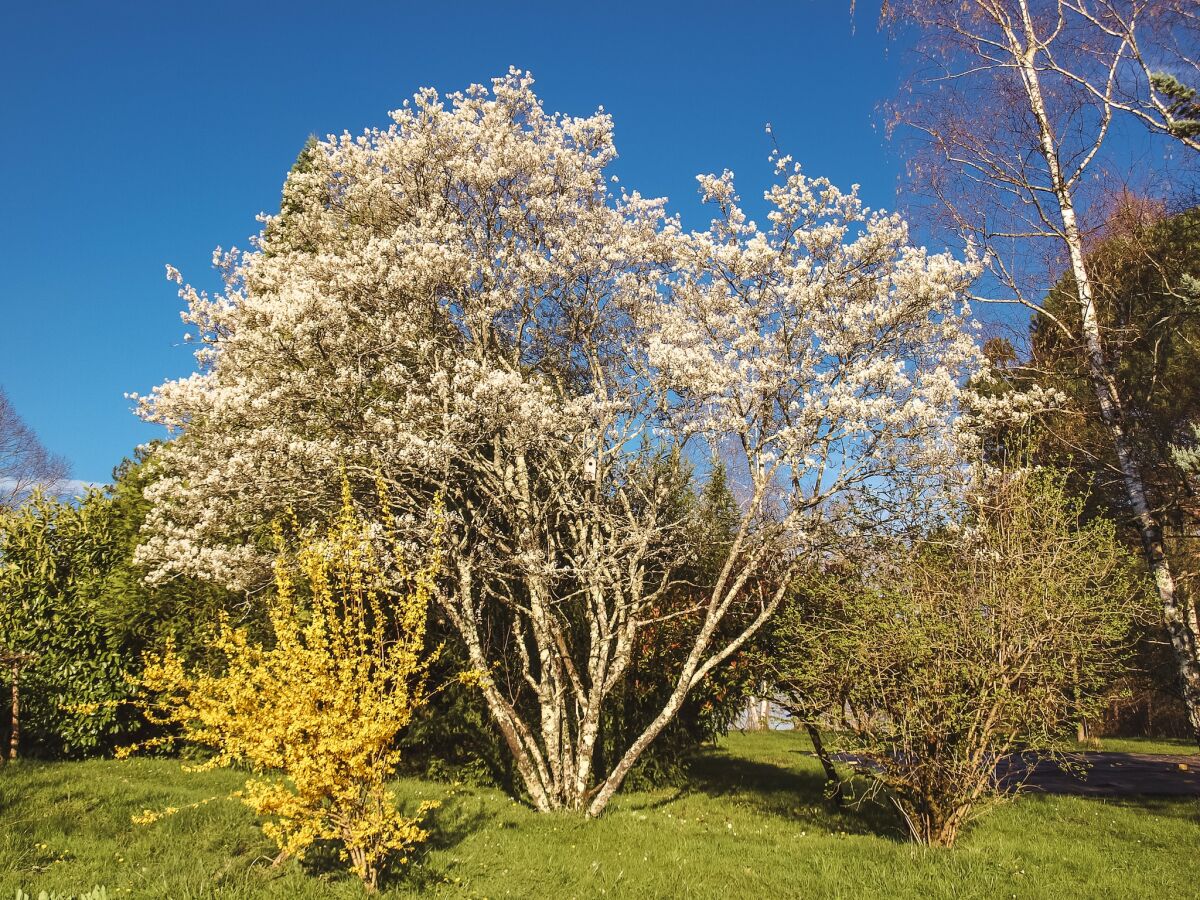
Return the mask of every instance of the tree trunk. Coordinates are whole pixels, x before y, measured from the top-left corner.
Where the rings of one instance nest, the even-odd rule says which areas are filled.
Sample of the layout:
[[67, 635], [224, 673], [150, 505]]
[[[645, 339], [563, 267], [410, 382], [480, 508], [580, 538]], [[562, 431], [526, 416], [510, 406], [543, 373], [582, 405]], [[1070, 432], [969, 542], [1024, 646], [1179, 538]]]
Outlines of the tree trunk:
[[[472, 666], [479, 675], [479, 685], [489, 712], [509, 749], [511, 759], [517, 770], [535, 808], [542, 812], [555, 808], [550, 789], [551, 779], [532, 736], [512, 708], [505, 700], [489, 673], [489, 667], [483, 650], [476, 619], [468, 601], [462, 611], [453, 602], [443, 601], [443, 608], [464, 640]], [[460, 596], [467, 598], [472, 597], [473, 579], [469, 566], [459, 562], [457, 569]]]
[[827, 782], [833, 784], [831, 798], [836, 805], [841, 806], [843, 802], [843, 788], [839, 774], [828, 752], [824, 746], [819, 729], [813, 723], [805, 721], [804, 726], [809, 736], [827, 779]]
[[1039, 47], [1027, 4], [1022, 0], [1021, 7], [1024, 19], [1025, 47], [1011, 33], [1012, 49], [1039, 132], [1041, 154], [1045, 160], [1063, 224], [1063, 238], [1069, 253], [1078, 300], [1088, 376], [1099, 405], [1101, 418], [1113, 445], [1126, 494], [1142, 541], [1144, 552], [1156, 585], [1176, 661], [1194, 739], [1200, 744], [1200, 658], [1197, 653], [1197, 637], [1189, 625], [1188, 614], [1181, 599], [1162, 543], [1162, 530], [1150, 506], [1136, 454], [1125, 428], [1122, 398], [1105, 353], [1096, 311], [1093, 286], [1087, 266], [1071, 188], [1063, 175], [1054, 132], [1042, 93], [1036, 59]]
[[1072, 663], [1072, 676], [1073, 696], [1076, 713], [1080, 716], [1076, 723], [1077, 737], [1077, 744], [1086, 745], [1090, 739], [1088, 723], [1082, 716], [1082, 693], [1080, 685], [1079, 661], [1077, 657]]
[[675, 690], [662, 711], [634, 742], [621, 758], [612, 771], [600, 786], [588, 807], [586, 815], [590, 818], [599, 817], [635, 763], [650, 744], [674, 717], [682, 706], [688, 691], [683, 680]]
[[[706, 622], [697, 637], [672, 693], [663, 709], [620, 758], [609, 774], [597, 788], [595, 794], [587, 808], [587, 817], [594, 818], [601, 814], [643, 752], [673, 719], [681, 708], [690, 690], [704, 678], [710, 671], [744, 646], [776, 611], [784, 596], [789, 577], [782, 580], [783, 587], [779, 588], [762, 607], [756, 617], [741, 632], [738, 636], [704, 660], [714, 634], [724, 615], [724, 608], [719, 608], [714, 616], [711, 609]], [[744, 585], [747, 572], [740, 574], [734, 584], [726, 588], [724, 580], [732, 563], [727, 561], [725, 574], [720, 577], [715, 591], [726, 590], [725, 607]]]
[[12, 678], [11, 699], [11, 724], [10, 743], [8, 755], [9, 760], [16, 760], [18, 756], [20, 736], [20, 700], [19, 685], [20, 663], [13, 661], [11, 671]]
[[752, 696], [746, 701], [745, 718], [745, 731], [757, 731], [762, 729], [759, 711], [759, 701], [757, 697]]

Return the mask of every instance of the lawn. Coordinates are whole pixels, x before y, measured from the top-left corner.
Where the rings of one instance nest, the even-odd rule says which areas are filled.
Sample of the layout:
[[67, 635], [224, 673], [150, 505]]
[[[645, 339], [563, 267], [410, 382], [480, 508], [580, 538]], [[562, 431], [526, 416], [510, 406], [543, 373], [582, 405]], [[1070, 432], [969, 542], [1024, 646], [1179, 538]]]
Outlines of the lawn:
[[[926, 851], [904, 842], [895, 815], [879, 803], [844, 812], [832, 812], [822, 798], [822, 777], [803, 737], [785, 732], [731, 736], [697, 761], [689, 788], [621, 795], [603, 819], [588, 823], [566, 815], [538, 815], [495, 790], [411, 780], [398, 782], [399, 793], [409, 800], [440, 798], [434, 845], [407, 874], [392, 882], [382, 896], [513, 897], [922, 897], [1200, 897], [1194, 862], [1200, 839], [1200, 802], [1192, 799], [1103, 800], [1029, 795], [995, 808], [969, 828], [954, 851]], [[110, 898], [361, 898], [358, 883], [334, 870], [305, 870], [293, 861], [272, 870], [273, 847], [262, 836], [248, 810], [225, 797], [242, 779], [233, 771], [183, 774], [177, 761], [155, 759], [69, 763], [18, 763], [0, 771], [0, 899], [44, 890], [68, 896], [104, 884]], [[180, 807], [212, 797], [216, 799], [148, 825], [131, 825], [131, 816], [148, 808]], [[1129, 742], [1104, 749], [1140, 749]]]

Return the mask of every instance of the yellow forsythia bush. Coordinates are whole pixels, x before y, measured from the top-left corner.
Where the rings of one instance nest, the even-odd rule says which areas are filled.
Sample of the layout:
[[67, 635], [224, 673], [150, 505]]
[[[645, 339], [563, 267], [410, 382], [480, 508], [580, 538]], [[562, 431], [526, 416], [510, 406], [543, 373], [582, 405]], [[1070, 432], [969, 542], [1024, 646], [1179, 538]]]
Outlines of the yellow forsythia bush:
[[407, 571], [395, 535], [358, 517], [344, 482], [342, 511], [327, 531], [304, 530], [295, 553], [280, 552], [275, 567], [276, 590], [266, 602], [272, 642], [263, 645], [222, 619], [213, 637], [218, 668], [190, 671], [173, 649], [149, 660], [140, 682], [154, 701], [147, 711], [158, 722], [178, 725], [184, 739], [216, 750], [205, 768], [244, 763], [255, 773], [239, 796], [264, 819], [263, 831], [278, 844], [282, 856], [302, 857], [315, 841], [332, 841], [368, 889], [374, 890], [383, 865], [407, 863], [409, 852], [429, 835], [420, 822], [435, 803], [424, 803], [414, 817], [401, 816], [385, 783], [400, 761], [394, 740], [426, 698], [426, 676], [431, 659], [424, 656], [427, 612], [440, 561], [441, 526], [435, 532], [427, 561], [419, 571]]

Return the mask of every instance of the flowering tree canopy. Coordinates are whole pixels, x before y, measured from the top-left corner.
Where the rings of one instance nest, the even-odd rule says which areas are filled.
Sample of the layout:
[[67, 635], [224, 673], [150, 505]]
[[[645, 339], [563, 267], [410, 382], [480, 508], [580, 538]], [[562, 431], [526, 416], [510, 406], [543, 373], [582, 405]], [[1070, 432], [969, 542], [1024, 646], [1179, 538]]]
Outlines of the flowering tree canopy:
[[[226, 289], [214, 298], [184, 286], [185, 317], [200, 338], [199, 371], [139, 399], [140, 414], [179, 432], [161, 455], [164, 477], [148, 491], [155, 504], [141, 554], [160, 577], [182, 570], [246, 588], [269, 580], [268, 524], [287, 506], [306, 519], [335, 507], [339, 465], [369, 487], [377, 475], [389, 484], [390, 508], [377, 510], [418, 543], [435, 495], [445, 508], [445, 566], [438, 601], [464, 642], [476, 680], [535, 806], [601, 812], [632, 766], [708, 672], [740, 648], [774, 611], [797, 569], [827, 533], [879, 523], [955, 463], [956, 405], [977, 358], [960, 299], [976, 267], [912, 247], [904, 224], [778, 158], [767, 229], [757, 227], [740, 207], [729, 175], [701, 178], [702, 192], [718, 211], [709, 231], [687, 234], [659, 201], [612, 189], [605, 170], [616, 154], [608, 115], [574, 118], [544, 113], [527, 74], [516, 72], [446, 98], [426, 89], [394, 114], [391, 128], [311, 144], [287, 180], [280, 214], [268, 217], [252, 251], [217, 255]], [[679, 469], [664, 462], [683, 454], [725, 456], [742, 484], [738, 523], [719, 575], [688, 608], [689, 646], [663, 710], [605, 773], [592, 770], [605, 699], [625, 676], [634, 644], [677, 581], [688, 516], [670, 501]]]

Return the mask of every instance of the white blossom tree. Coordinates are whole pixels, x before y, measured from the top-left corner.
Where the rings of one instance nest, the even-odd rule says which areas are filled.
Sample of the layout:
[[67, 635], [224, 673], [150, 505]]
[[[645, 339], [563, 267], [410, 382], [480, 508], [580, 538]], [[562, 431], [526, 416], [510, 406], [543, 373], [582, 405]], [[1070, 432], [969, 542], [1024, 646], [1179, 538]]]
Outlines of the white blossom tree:
[[[952, 445], [956, 400], [977, 356], [962, 322], [961, 298], [975, 267], [909, 246], [905, 225], [779, 160], [780, 181], [767, 195], [771, 226], [761, 231], [739, 210], [729, 175], [702, 179], [703, 193], [720, 210], [710, 232], [685, 234], [660, 201], [612, 191], [604, 171], [615, 155], [610, 117], [546, 115], [526, 73], [510, 75], [444, 98], [427, 89], [394, 114], [391, 128], [311, 144], [287, 181], [280, 215], [267, 218], [253, 251], [218, 255], [226, 290], [214, 298], [184, 286], [185, 318], [200, 336], [199, 372], [138, 399], [141, 415], [179, 431], [160, 455], [163, 476], [149, 491], [154, 507], [140, 554], [161, 578], [181, 570], [251, 589], [268, 578], [261, 531], [286, 508], [308, 518], [334, 508], [338, 466], [364, 481], [382, 476], [395, 503], [388, 513], [418, 542], [436, 496], [448, 520], [440, 604], [464, 643], [476, 681], [535, 807], [601, 813], [634, 764], [707, 674], [741, 647], [775, 610], [796, 568], [830, 529], [877, 524], [956, 462]], [[665, 462], [672, 453], [737, 452], [746, 481], [739, 525], [716, 585], [689, 609], [689, 649], [661, 711], [606, 772], [593, 770], [606, 699], [623, 682], [635, 644], [678, 577], [686, 521], [669, 501], [679, 471]]]

